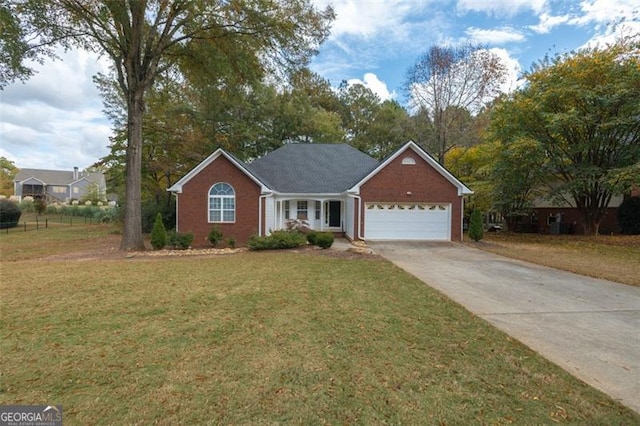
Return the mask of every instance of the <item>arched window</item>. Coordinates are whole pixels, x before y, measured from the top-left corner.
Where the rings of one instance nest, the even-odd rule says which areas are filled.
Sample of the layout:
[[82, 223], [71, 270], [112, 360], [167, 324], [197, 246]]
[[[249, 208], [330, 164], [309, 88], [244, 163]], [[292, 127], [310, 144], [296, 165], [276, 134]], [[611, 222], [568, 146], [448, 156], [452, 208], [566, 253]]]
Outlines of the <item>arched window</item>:
[[213, 185], [209, 192], [209, 222], [235, 222], [235, 192], [232, 186], [226, 183], [221, 182]]

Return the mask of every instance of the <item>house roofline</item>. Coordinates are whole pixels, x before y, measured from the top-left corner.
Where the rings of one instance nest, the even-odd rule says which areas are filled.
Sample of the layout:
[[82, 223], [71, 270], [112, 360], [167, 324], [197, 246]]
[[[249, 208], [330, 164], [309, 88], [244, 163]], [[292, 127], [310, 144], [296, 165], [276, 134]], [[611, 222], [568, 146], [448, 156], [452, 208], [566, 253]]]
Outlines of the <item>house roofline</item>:
[[457, 187], [459, 196], [470, 195], [474, 192], [471, 190], [453, 175], [444, 167], [440, 164], [420, 146], [416, 144], [413, 140], [409, 140], [385, 159], [362, 179], [346, 191], [351, 194], [360, 194], [360, 187], [374, 176], [391, 162], [408, 149], [410, 149], [420, 156], [425, 161], [453, 185]]
[[205, 168], [208, 166], [221, 156], [225, 157], [229, 161], [233, 164], [260, 187], [262, 193], [268, 193], [272, 190], [267, 186], [256, 176], [247, 169], [238, 159], [221, 148], [217, 148], [216, 150], [192, 169], [184, 176], [166, 190], [175, 193], [182, 193], [182, 187]]
[[33, 179], [39, 182], [44, 186], [45, 186], [49, 185], [40, 179], [34, 176], [29, 176], [29, 177], [20, 181], [16, 180], [14, 182], [21, 185], [25, 182], [31, 179]]
[[294, 193], [284, 192], [272, 191], [270, 195], [274, 195], [280, 197], [306, 198], [329, 197], [342, 197], [348, 195], [346, 191], [338, 193], [325, 193], [321, 192], [313, 193]]

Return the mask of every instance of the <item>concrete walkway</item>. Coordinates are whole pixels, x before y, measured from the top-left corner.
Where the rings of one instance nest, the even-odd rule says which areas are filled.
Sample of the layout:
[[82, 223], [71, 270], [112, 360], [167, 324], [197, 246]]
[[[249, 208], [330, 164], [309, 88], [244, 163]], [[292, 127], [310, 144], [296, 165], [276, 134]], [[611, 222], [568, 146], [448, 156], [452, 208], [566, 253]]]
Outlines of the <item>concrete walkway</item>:
[[602, 391], [640, 413], [640, 288], [582, 276], [503, 257], [454, 243], [375, 242], [368, 245], [376, 252], [523, 343], [585, 382]]

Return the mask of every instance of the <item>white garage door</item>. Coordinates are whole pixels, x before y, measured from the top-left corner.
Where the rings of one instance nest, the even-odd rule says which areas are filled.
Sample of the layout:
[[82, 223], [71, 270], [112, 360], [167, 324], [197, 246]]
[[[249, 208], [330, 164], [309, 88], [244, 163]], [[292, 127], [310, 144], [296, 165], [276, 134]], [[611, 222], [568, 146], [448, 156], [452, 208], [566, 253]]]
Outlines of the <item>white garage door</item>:
[[420, 204], [378, 203], [366, 203], [365, 208], [365, 239], [374, 240], [450, 240], [451, 209], [450, 204]]

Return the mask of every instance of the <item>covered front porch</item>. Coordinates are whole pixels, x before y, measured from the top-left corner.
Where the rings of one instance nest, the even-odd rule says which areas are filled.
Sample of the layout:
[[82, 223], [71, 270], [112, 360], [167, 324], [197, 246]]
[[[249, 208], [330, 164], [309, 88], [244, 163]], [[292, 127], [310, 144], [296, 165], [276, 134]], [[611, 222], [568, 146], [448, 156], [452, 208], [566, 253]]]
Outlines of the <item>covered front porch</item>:
[[345, 232], [346, 204], [346, 199], [334, 196], [324, 197], [316, 197], [286, 196], [273, 199], [274, 207], [274, 229], [287, 229], [292, 221], [298, 221], [305, 226], [316, 231], [339, 232]]

